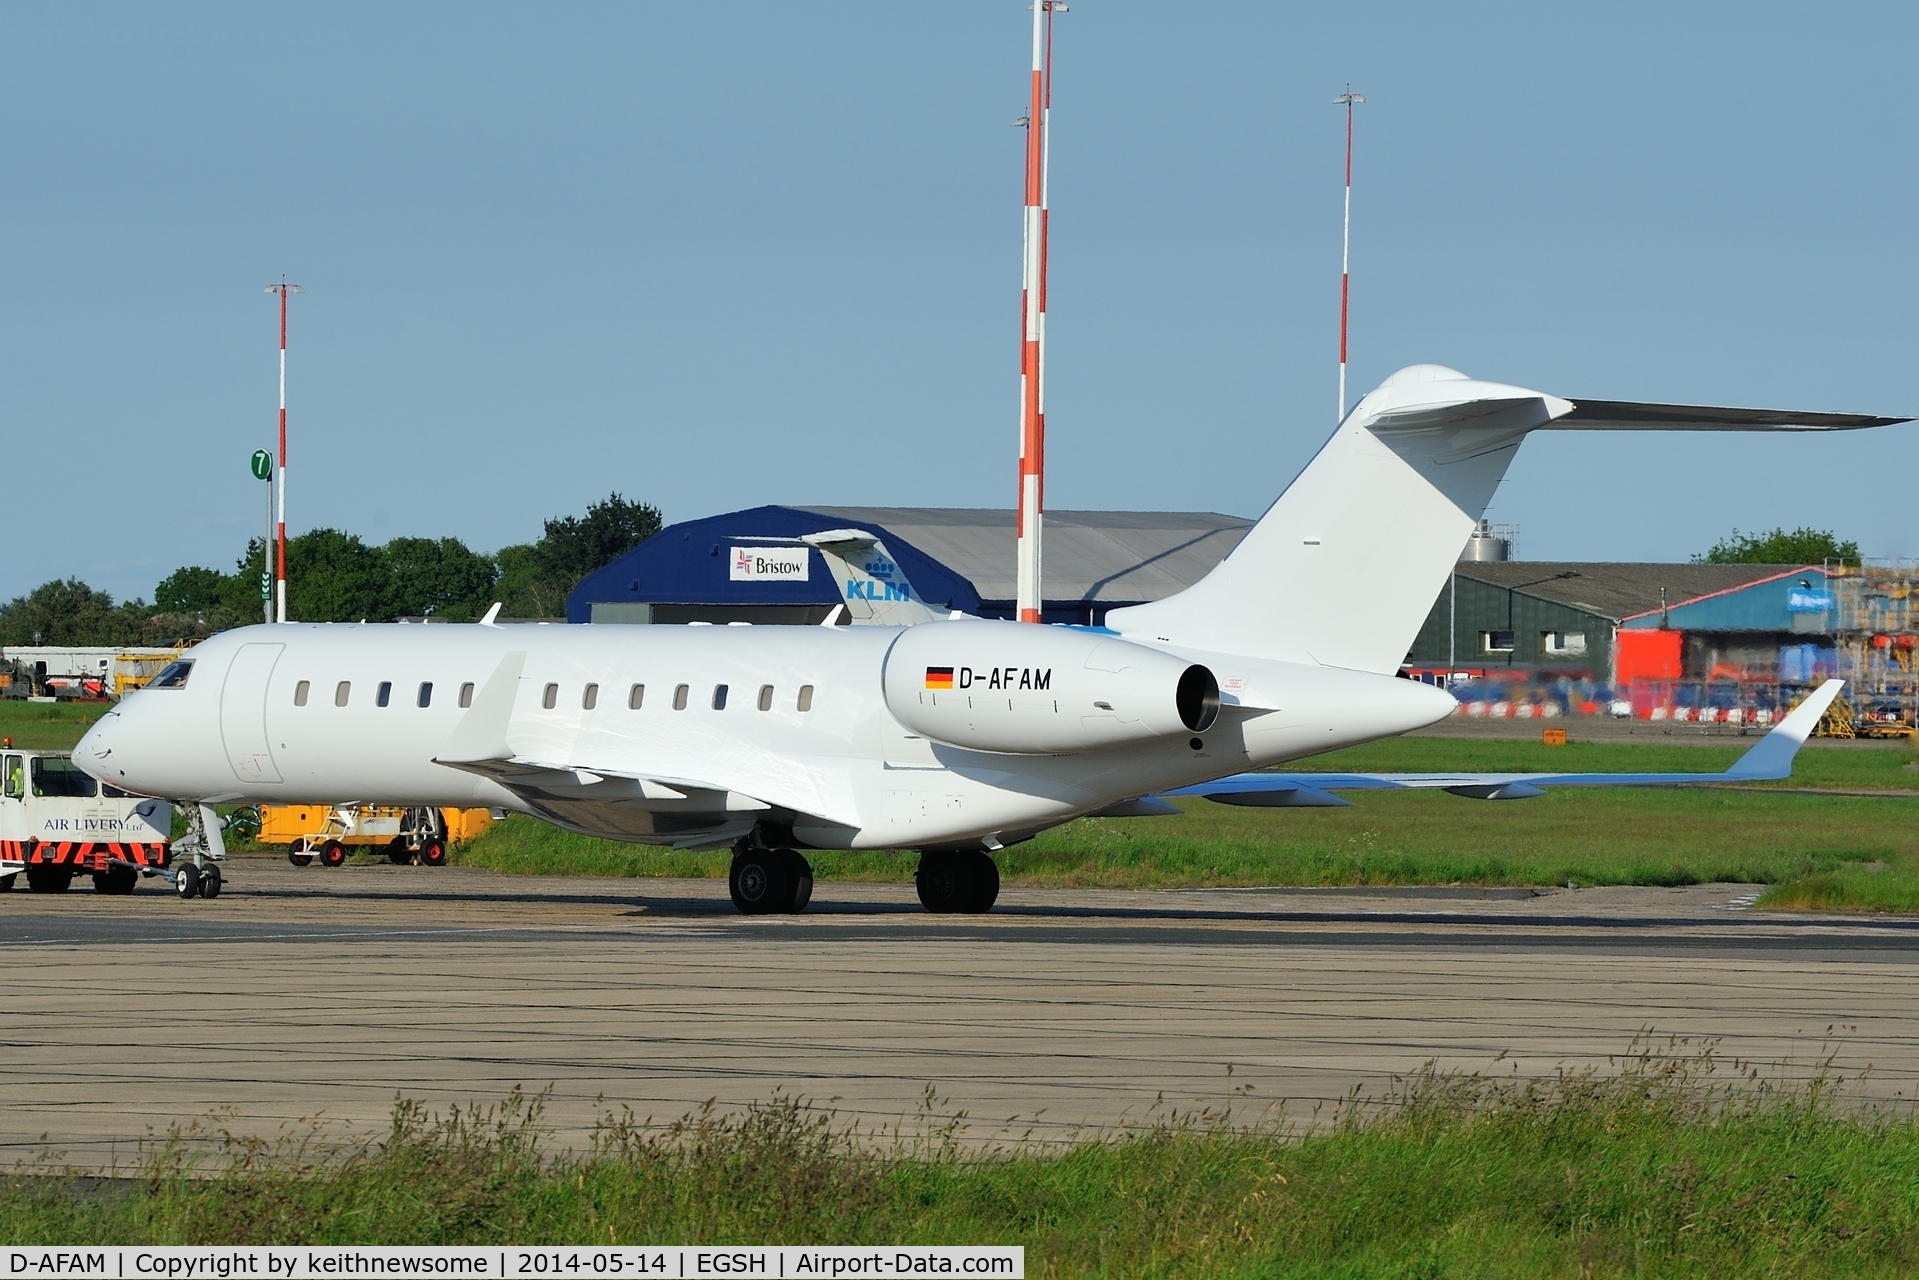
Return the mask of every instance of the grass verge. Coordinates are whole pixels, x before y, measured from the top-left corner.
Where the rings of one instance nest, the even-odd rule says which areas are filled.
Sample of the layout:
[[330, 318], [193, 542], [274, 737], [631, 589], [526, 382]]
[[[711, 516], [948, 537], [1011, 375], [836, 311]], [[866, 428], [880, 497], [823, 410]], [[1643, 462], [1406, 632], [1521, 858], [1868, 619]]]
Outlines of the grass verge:
[[539, 1100], [517, 1096], [501, 1109], [434, 1114], [402, 1101], [383, 1140], [331, 1147], [311, 1133], [269, 1142], [231, 1137], [202, 1157], [189, 1130], [150, 1146], [123, 1194], [83, 1193], [45, 1166], [0, 1181], [0, 1236], [13, 1243], [482, 1243], [509, 1242], [1022, 1243], [1033, 1275], [1507, 1276], [1908, 1275], [1919, 1262], [1919, 1126], [1909, 1114], [1864, 1113], [1836, 1105], [1832, 1078], [1781, 1091], [1747, 1083], [1741, 1065], [1675, 1045], [1634, 1053], [1614, 1073], [1574, 1072], [1531, 1083], [1424, 1070], [1401, 1082], [1379, 1106], [1352, 1108], [1305, 1136], [1220, 1115], [1170, 1117], [1143, 1129], [1036, 1152], [970, 1147], [961, 1117], [938, 1118], [935, 1097], [919, 1122], [885, 1134], [864, 1133], [796, 1100], [778, 1099], [731, 1115], [702, 1110], [662, 1130], [610, 1115], [583, 1153], [547, 1151]]
[[[1341, 886], [1439, 884], [1672, 886], [1720, 881], [1831, 886], [1816, 903], [1780, 895], [1767, 904], [1902, 910], [1919, 908], [1919, 832], [1911, 797], [1827, 794], [1751, 787], [1565, 790], [1521, 802], [1477, 802], [1435, 792], [1356, 792], [1348, 809], [1258, 810], [1189, 800], [1181, 817], [1077, 820], [995, 855], [1008, 884], [1129, 888], [1280, 885]], [[1520, 742], [1405, 738], [1317, 758], [1315, 767], [1372, 771], [1645, 770], [1718, 768], [1737, 756], [1739, 748], [1588, 743], [1558, 749]], [[628, 876], [722, 876], [726, 854], [663, 851], [582, 837], [515, 817], [455, 854], [456, 861], [511, 873]], [[1888, 748], [1804, 751], [1795, 785], [1867, 792], [1907, 790], [1919, 781], [1910, 751]], [[809, 855], [821, 879], [908, 880], [916, 861], [912, 855], [822, 852]]]

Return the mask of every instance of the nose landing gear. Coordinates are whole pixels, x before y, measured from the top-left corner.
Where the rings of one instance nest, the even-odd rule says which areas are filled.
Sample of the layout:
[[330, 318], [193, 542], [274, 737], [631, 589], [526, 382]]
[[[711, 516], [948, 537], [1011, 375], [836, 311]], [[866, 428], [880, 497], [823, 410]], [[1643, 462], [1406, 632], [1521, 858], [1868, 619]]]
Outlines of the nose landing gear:
[[223, 887], [223, 876], [217, 863], [225, 859], [223, 831], [225, 824], [211, 805], [182, 802], [189, 825], [188, 835], [173, 846], [174, 868], [157, 872], [172, 883], [180, 898], [190, 900], [197, 897], [209, 900], [219, 897]]

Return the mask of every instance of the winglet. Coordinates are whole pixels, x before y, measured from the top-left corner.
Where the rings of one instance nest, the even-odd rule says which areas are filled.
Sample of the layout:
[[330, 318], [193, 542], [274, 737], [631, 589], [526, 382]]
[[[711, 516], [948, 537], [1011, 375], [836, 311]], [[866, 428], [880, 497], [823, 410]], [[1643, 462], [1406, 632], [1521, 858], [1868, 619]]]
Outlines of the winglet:
[[1844, 680], [1829, 679], [1809, 695], [1783, 720], [1724, 772], [1728, 780], [1775, 780], [1790, 777], [1793, 759], [1844, 687]]
[[511, 759], [514, 753], [507, 741], [507, 733], [527, 652], [515, 651], [505, 654], [499, 665], [480, 690], [472, 706], [455, 726], [451, 735], [434, 760], [449, 765]]
[[497, 601], [492, 604], [479, 621], [479, 625], [490, 626], [497, 625], [496, 620], [502, 607], [502, 602]]

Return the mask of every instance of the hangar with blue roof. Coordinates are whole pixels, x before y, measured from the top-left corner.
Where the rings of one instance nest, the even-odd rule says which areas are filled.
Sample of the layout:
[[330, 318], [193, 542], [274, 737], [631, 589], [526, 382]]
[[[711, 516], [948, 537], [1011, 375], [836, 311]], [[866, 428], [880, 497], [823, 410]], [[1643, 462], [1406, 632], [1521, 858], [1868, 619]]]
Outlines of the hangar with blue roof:
[[[572, 623], [819, 623], [842, 601], [842, 590], [819, 551], [790, 541], [831, 530], [858, 529], [878, 537], [919, 597], [931, 606], [991, 618], [1014, 617], [1016, 550], [1014, 514], [1011, 510], [767, 505], [674, 524], [582, 580], [569, 598], [567, 618]], [[1044, 615], [1045, 621], [1098, 626], [1109, 609], [1156, 600], [1183, 590], [1211, 570], [1253, 525], [1250, 519], [1208, 512], [1048, 511], [1045, 518]], [[784, 554], [765, 556], [771, 546]]]

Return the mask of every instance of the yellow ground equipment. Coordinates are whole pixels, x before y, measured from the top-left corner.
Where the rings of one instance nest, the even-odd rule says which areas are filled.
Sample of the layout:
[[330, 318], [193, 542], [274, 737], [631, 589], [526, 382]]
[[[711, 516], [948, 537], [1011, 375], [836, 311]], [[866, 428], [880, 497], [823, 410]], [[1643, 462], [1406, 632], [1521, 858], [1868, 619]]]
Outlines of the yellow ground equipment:
[[378, 848], [395, 864], [445, 865], [448, 844], [472, 839], [489, 826], [493, 818], [489, 809], [442, 809], [357, 805], [263, 805], [258, 843], [287, 845], [289, 861], [303, 867], [317, 859], [326, 867], [338, 867], [345, 861], [349, 847]]

